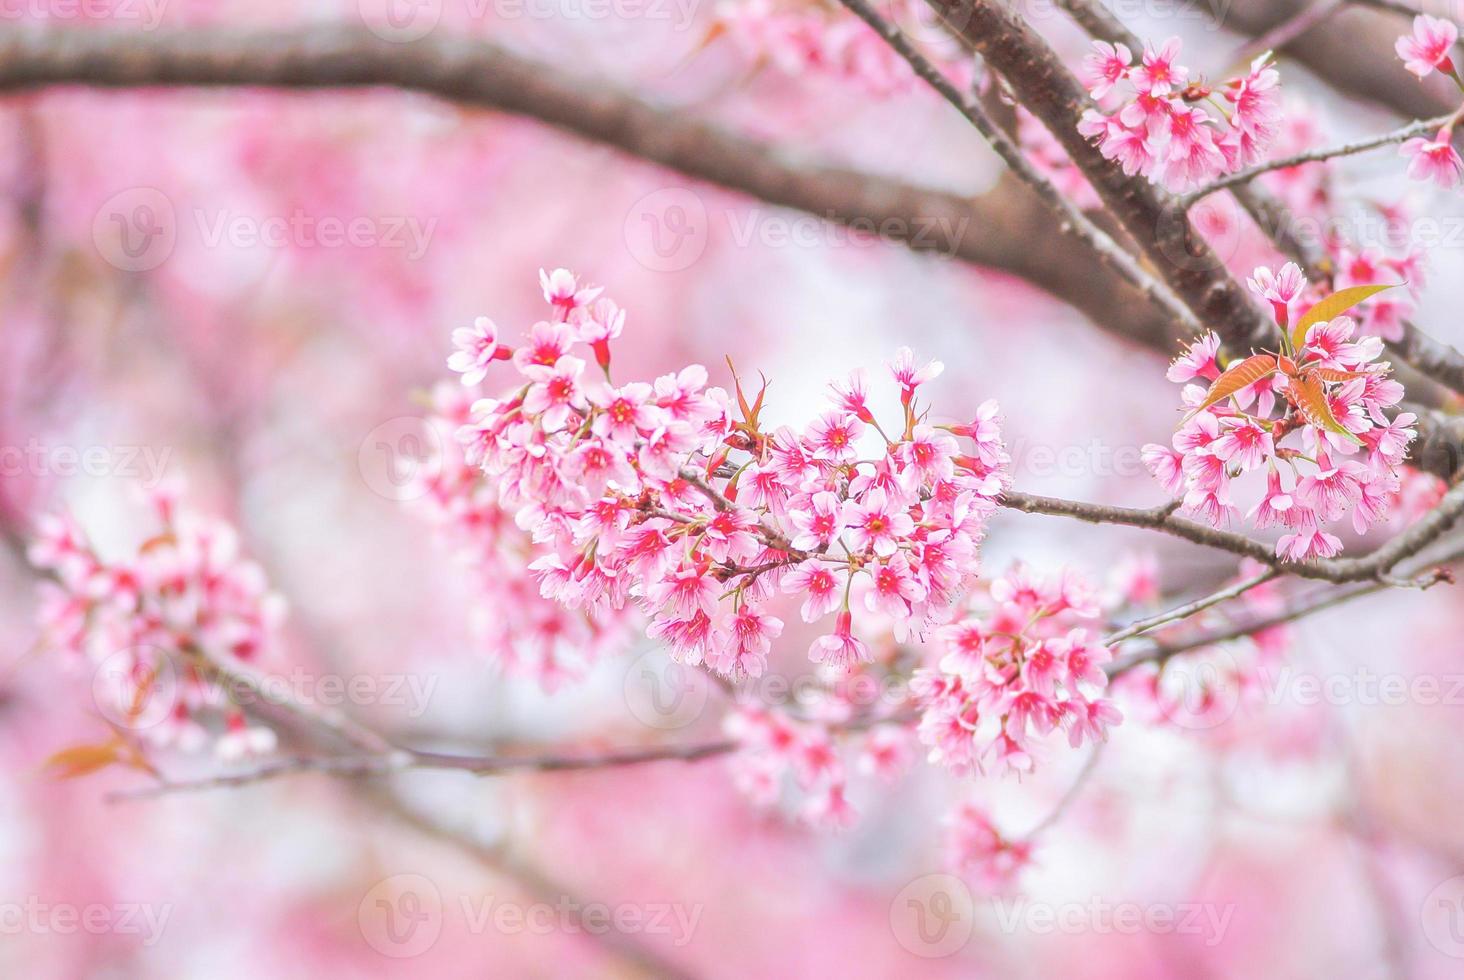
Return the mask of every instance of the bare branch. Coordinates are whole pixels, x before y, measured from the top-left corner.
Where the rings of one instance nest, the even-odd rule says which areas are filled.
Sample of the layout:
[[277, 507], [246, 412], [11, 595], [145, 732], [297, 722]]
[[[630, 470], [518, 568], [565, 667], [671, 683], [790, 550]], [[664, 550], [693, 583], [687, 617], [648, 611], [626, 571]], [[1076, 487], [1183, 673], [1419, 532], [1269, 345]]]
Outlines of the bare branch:
[[1387, 578], [1395, 566], [1414, 556], [1449, 530], [1464, 513], [1464, 480], [1452, 487], [1433, 510], [1375, 551], [1359, 558], [1331, 559], [1299, 563], [1282, 563], [1267, 543], [1176, 516], [1177, 502], [1150, 509], [1133, 509], [1059, 499], [1011, 491], [1003, 495], [1001, 505], [1023, 512], [1067, 517], [1095, 524], [1114, 524], [1150, 529], [1252, 559], [1297, 577], [1344, 583], [1371, 580], [1397, 584]]
[[[1386, 581], [1351, 583], [1341, 588], [1323, 588], [1307, 598], [1291, 601], [1285, 609], [1271, 615], [1212, 628], [1174, 642], [1158, 642], [1151, 647], [1110, 664], [1107, 671], [1110, 680], [1146, 663], [1162, 663], [1179, 654], [1245, 637], [1270, 628], [1299, 620], [1360, 598], [1392, 589], [1394, 585]], [[1409, 564], [1408, 575], [1412, 577], [1409, 584], [1422, 590], [1450, 579], [1435, 572], [1426, 571], [1458, 562], [1464, 558], [1464, 540]]]
[[1138, 620], [1103, 639], [1104, 645], [1111, 646], [1150, 631], [1164, 625], [1188, 618], [1211, 607], [1236, 597], [1272, 580], [1282, 574], [1279, 569], [1273, 567], [1201, 598], [1147, 618]]
[[552, 772], [623, 767], [662, 761], [693, 762], [734, 751], [739, 745], [730, 739], [704, 743], [617, 750], [595, 755], [461, 756], [401, 749], [382, 755], [340, 756], [300, 756], [269, 760], [251, 769], [217, 774], [193, 780], [164, 781], [138, 790], [119, 791], [108, 796], [109, 801], [138, 800], [175, 793], [241, 786], [290, 775], [314, 772], [340, 777], [374, 777], [415, 770], [457, 771], [477, 775], [493, 775], [519, 771]]

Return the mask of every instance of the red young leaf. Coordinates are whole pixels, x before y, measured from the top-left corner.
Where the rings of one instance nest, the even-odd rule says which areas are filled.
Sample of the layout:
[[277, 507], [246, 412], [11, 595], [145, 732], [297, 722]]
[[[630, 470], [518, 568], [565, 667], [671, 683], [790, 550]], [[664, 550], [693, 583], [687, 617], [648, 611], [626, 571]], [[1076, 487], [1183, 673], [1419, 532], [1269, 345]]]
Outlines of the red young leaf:
[[56, 779], [73, 779], [92, 773], [120, 761], [118, 753], [121, 743], [114, 741], [95, 745], [79, 745], [57, 751], [45, 760], [44, 766], [55, 771]]
[[1294, 376], [1289, 379], [1287, 394], [1302, 416], [1308, 423], [1345, 437], [1355, 442], [1362, 442], [1358, 437], [1343, 426], [1334, 416], [1321, 381], [1309, 375], [1302, 377]]
[[1258, 354], [1233, 365], [1218, 377], [1207, 393], [1203, 401], [1186, 415], [1186, 419], [1255, 383], [1273, 374], [1278, 370], [1277, 359], [1274, 355]]
[[1383, 373], [1380, 369], [1350, 371], [1338, 369], [1316, 367], [1307, 370], [1305, 375], [1325, 382], [1340, 383]]

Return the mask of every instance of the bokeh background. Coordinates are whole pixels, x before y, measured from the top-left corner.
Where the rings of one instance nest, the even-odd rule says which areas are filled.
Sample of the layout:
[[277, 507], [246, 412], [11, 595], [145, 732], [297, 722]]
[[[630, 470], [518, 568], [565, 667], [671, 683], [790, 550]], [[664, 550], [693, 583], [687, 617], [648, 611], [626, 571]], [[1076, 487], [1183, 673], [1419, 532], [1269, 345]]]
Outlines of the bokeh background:
[[[1176, 391], [1157, 359], [1009, 275], [850, 236], [834, 224], [730, 194], [529, 121], [396, 92], [52, 91], [6, 95], [0, 106], [0, 443], [8, 453], [0, 509], [9, 543], [0, 570], [0, 974], [26, 977], [625, 976], [676, 971], [690, 976], [1290, 977], [1459, 976], [1464, 962], [1464, 767], [1464, 606], [1451, 589], [1374, 597], [1302, 623], [1287, 657], [1294, 674], [1242, 704], [1220, 729], [1176, 730], [1133, 720], [1118, 729], [1081, 797], [1046, 838], [1020, 900], [978, 901], [952, 949], [934, 949], [897, 911], [941, 870], [939, 817], [954, 799], [978, 798], [1012, 828], [1035, 825], [1075, 779], [1081, 754], [1056, 751], [1033, 780], [959, 782], [919, 764], [899, 785], [862, 790], [854, 829], [822, 835], [749, 806], [718, 762], [484, 779], [443, 773], [354, 782], [317, 776], [122, 803], [104, 797], [146, 782], [128, 771], [58, 782], [41, 767], [50, 753], [101, 732], [87, 665], [36, 648], [36, 581], [18, 552], [39, 513], [69, 508], [104, 549], [133, 547], [149, 526], [136, 489], [185, 478], [192, 506], [229, 518], [290, 608], [267, 669], [374, 681], [346, 710], [420, 745], [477, 752], [505, 745], [614, 745], [716, 735], [719, 694], [672, 731], [646, 722], [634, 689], [659, 653], [642, 644], [552, 696], [497, 669], [475, 638], [473, 584], [379, 459], [378, 446], [415, 430], [424, 392], [444, 376], [451, 329], [487, 314], [513, 334], [540, 317], [537, 270], [564, 266], [605, 287], [630, 313], [616, 363], [622, 377], [647, 377], [698, 360], [726, 384], [725, 354], [771, 378], [769, 415], [798, 422], [820, 407], [826, 381], [862, 364], [877, 371], [899, 344], [947, 364], [930, 397], [955, 418], [999, 398], [1021, 489], [1140, 506], [1161, 501], [1135, 450], [1172, 430]], [[484, 37], [561, 71], [598, 77], [818, 159], [973, 196], [993, 187], [1000, 165], [960, 118], [922, 89], [877, 98], [835, 76], [781, 71], [725, 38], [705, 43], [717, 13], [710, 0], [634, 5], [445, 3], [430, 30]], [[1134, 533], [1004, 513], [994, 520], [983, 561], [997, 570], [1018, 556], [1042, 571], [1070, 565], [1101, 582], [1129, 555], [1154, 553], [1170, 593], [1196, 592], [1235, 572], [1212, 554]], [[31, 2], [0, 12], [0, 29], [137, 31], [193, 26], [304, 29], [377, 17], [356, 3]], [[1250, 34], [1203, 4], [1154, 3], [1115, 8], [1146, 36], [1184, 35], [1189, 64], [1220, 75]], [[1389, 111], [1337, 92], [1284, 61], [1286, 89], [1337, 139], [1389, 127]], [[1399, 163], [1386, 153], [1347, 164], [1342, 186], [1461, 220], [1459, 201], [1401, 183]], [[1460, 248], [1438, 246], [1419, 318], [1441, 340], [1464, 341], [1455, 310]], [[595, 935], [534, 925], [535, 909], [598, 904], [665, 922]], [[1080, 39], [1049, 10], [1041, 28], [1076, 56]], [[382, 901], [428, 925], [409, 936], [382, 919]], [[1390, 698], [1368, 686], [1367, 673], [1404, 679], [1411, 693]], [[1299, 675], [1334, 678], [1335, 697], [1308, 697]], [[321, 230], [332, 219], [362, 230], [344, 243]], [[1452, 903], [1459, 921], [1425, 916], [1426, 901]], [[530, 916], [519, 929], [491, 917], [503, 905]], [[1438, 694], [1417, 696], [1416, 678], [1437, 679]]]

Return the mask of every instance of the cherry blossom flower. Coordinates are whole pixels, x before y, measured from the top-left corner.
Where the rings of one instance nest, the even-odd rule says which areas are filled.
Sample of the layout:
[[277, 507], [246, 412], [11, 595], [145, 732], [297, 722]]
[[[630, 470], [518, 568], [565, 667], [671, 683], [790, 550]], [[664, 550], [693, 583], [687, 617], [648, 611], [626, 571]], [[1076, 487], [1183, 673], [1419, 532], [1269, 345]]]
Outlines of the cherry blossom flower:
[[494, 361], [506, 359], [511, 356], [511, 350], [498, 342], [498, 330], [492, 320], [486, 317], [477, 317], [472, 328], [461, 328], [453, 332], [453, 342], [459, 349], [448, 358], [448, 368], [462, 375], [462, 383], [469, 386], [478, 384], [485, 378], [489, 367]]
[[[545, 600], [616, 621], [629, 606], [643, 619], [648, 634], [667, 644], [675, 659], [733, 677], [762, 673], [783, 621], [765, 604], [794, 594], [805, 622], [838, 613], [833, 628], [808, 648], [811, 660], [844, 671], [873, 657], [851, 608], [851, 590], [858, 585], [861, 614], [878, 633], [907, 639], [946, 618], [974, 579], [976, 550], [986, 520], [1007, 482], [996, 404], [984, 403], [970, 426], [927, 425], [916, 391], [941, 374], [939, 361], [918, 366], [911, 350], [898, 351], [891, 368], [906, 415], [902, 424], [881, 429], [870, 408], [863, 374], [831, 387], [837, 407], [800, 430], [785, 426], [765, 433], [739, 387], [735, 401], [696, 364], [645, 382], [585, 384], [581, 345], [589, 345], [608, 374], [609, 351], [624, 316], [613, 302], [563, 270], [541, 277], [555, 318], [535, 323], [510, 360], [519, 375], [501, 395], [450, 406], [469, 476], [456, 471], [432, 490], [445, 506], [486, 522], [500, 536], [528, 535], [527, 585]], [[564, 659], [544, 646], [537, 662], [557, 683], [566, 670]], [[877, 433], [885, 450], [873, 459], [858, 459], [858, 446]], [[564, 617], [544, 612], [544, 631], [566, 628]]]
[[859, 662], [867, 662], [870, 658], [868, 647], [863, 641], [852, 635], [852, 614], [846, 611], [837, 616], [835, 632], [821, 636], [815, 640], [809, 651], [809, 658], [812, 662], [843, 668], [847, 668]]
[[1085, 58], [1083, 64], [1086, 84], [1094, 99], [1103, 99], [1122, 80], [1128, 76], [1133, 60], [1132, 51], [1124, 44], [1111, 44], [1102, 40], [1093, 42], [1093, 50]]
[[1072, 742], [1102, 737], [1106, 727], [1122, 719], [1101, 697], [1108, 680], [1102, 668], [1113, 655], [1084, 628], [1101, 613], [1086, 583], [1068, 574], [1052, 583], [1034, 578], [1019, 564], [989, 585], [973, 616], [948, 625], [938, 633], [944, 652], [932, 666], [918, 669], [911, 684], [923, 713], [916, 732], [930, 751], [930, 762], [946, 765], [958, 774], [990, 765], [1024, 772], [1033, 768], [1029, 742], [1062, 726]]
[[998, 830], [986, 812], [973, 803], [962, 803], [944, 820], [947, 830], [945, 840], [946, 862], [949, 867], [971, 877], [977, 888], [985, 893], [1002, 894], [1013, 890], [1022, 871], [1030, 865], [1032, 859], [1030, 842], [1007, 839]]
[[1436, 69], [1451, 75], [1457, 74], [1450, 56], [1452, 49], [1458, 38], [1458, 29], [1453, 22], [1424, 14], [1414, 18], [1412, 35], [1404, 35], [1397, 40], [1395, 47], [1398, 57], [1405, 62], [1406, 69], [1421, 78], [1427, 77]]
[[1165, 96], [1175, 89], [1184, 87], [1188, 78], [1188, 70], [1174, 63], [1180, 52], [1182, 43], [1178, 37], [1168, 39], [1158, 50], [1146, 45], [1141, 64], [1130, 73], [1130, 78], [1136, 89], [1145, 94], [1153, 96]]
[[1258, 267], [1246, 282], [1254, 293], [1271, 304], [1277, 323], [1283, 326], [1289, 325], [1291, 304], [1299, 298], [1306, 284], [1304, 273], [1295, 262], [1287, 262], [1278, 273], [1274, 273], [1267, 267]]
[[93, 692], [108, 721], [156, 748], [193, 752], [210, 747], [221, 760], [232, 762], [274, 751], [274, 732], [247, 724], [230, 685], [217, 685], [198, 666], [200, 659], [225, 667], [266, 664], [276, 651], [276, 634], [284, 615], [284, 601], [271, 591], [260, 567], [242, 557], [237, 535], [231, 526], [182, 508], [171, 488], [163, 487], [150, 502], [163, 525], [130, 553], [107, 557], [92, 549], [73, 520], [53, 516], [44, 520], [27, 557], [49, 575], [40, 624], [47, 643], [88, 659], [97, 671]]
[[1409, 158], [1407, 174], [1410, 179], [1420, 181], [1432, 181], [1445, 189], [1454, 189], [1464, 178], [1464, 161], [1452, 145], [1452, 131], [1446, 127], [1432, 140], [1421, 137], [1416, 137], [1405, 142], [1400, 148], [1400, 155]]

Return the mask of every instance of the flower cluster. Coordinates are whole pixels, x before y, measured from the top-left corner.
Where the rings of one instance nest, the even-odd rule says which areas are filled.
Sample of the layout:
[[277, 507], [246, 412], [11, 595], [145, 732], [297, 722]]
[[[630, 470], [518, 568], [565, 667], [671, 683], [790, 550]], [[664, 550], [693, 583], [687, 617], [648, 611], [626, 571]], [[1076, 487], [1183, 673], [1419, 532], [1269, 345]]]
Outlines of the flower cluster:
[[855, 741], [860, 745], [856, 764], [859, 771], [890, 783], [907, 769], [913, 754], [909, 730], [901, 725], [883, 724], [862, 732], [850, 732], [833, 724], [798, 718], [785, 711], [745, 705], [732, 711], [724, 718], [723, 729], [739, 746], [731, 761], [734, 780], [739, 790], [759, 807], [776, 806], [790, 782], [802, 794], [797, 814], [806, 824], [823, 829], [843, 829], [855, 823], [858, 814], [847, 798], [849, 771], [841, 751], [841, 742]]
[[944, 839], [945, 859], [948, 867], [973, 879], [978, 888], [984, 892], [998, 894], [1012, 891], [1021, 873], [1032, 863], [1032, 841], [1005, 837], [997, 828], [986, 811], [974, 803], [966, 802], [961, 804], [945, 818], [946, 830]]
[[[1197, 646], [1178, 657], [1159, 663], [1144, 663], [1114, 679], [1112, 689], [1138, 720], [1222, 741], [1243, 737], [1243, 733], [1228, 727], [1239, 711], [1265, 708], [1264, 685], [1284, 661], [1294, 632], [1291, 624], [1282, 622], [1222, 642]], [[1235, 611], [1214, 609], [1161, 627], [1152, 634], [1158, 642], [1183, 646], [1196, 635], [1212, 629], [1233, 626], [1237, 618]], [[1249, 588], [1236, 600], [1246, 614], [1262, 621], [1286, 611], [1288, 599], [1278, 583], [1273, 581]], [[1260, 563], [1246, 558], [1228, 585], [1253, 578], [1266, 568]]]
[[1119, 723], [1122, 715], [1103, 695], [1108, 679], [1103, 666], [1112, 660], [1112, 651], [1094, 634], [1102, 610], [1091, 588], [1069, 572], [1050, 582], [1039, 581], [1020, 564], [989, 584], [976, 614], [943, 627], [940, 633], [942, 654], [934, 667], [918, 669], [911, 684], [921, 710], [918, 732], [932, 762], [942, 764], [959, 774], [995, 765], [1002, 771], [1031, 772], [1034, 766], [1031, 750], [1034, 739], [1064, 729], [1072, 746], [1104, 740], [1109, 726]]
[[[1175, 192], [1189, 191], [1222, 175], [1260, 163], [1277, 133], [1281, 116], [1278, 72], [1271, 66], [1269, 52], [1253, 61], [1246, 75], [1231, 80], [1217, 90], [1192, 77], [1188, 69], [1177, 63], [1181, 47], [1179, 38], [1172, 38], [1159, 48], [1147, 47], [1138, 65], [1127, 46], [1098, 41], [1083, 63], [1089, 91], [1103, 108], [1087, 110], [1079, 130], [1096, 143], [1106, 159], [1119, 161], [1127, 175], [1141, 174]], [[1121, 82], [1127, 84], [1132, 94], [1120, 103], [1116, 96]]]
[[[1458, 29], [1452, 22], [1427, 15], [1420, 15], [1414, 19], [1412, 34], [1399, 37], [1395, 49], [1408, 70], [1423, 80], [1437, 70], [1449, 75], [1464, 90], [1464, 84], [1450, 55], [1458, 39]], [[1452, 144], [1455, 116], [1439, 130], [1433, 138], [1417, 137], [1408, 140], [1400, 147], [1400, 154], [1409, 160], [1407, 171], [1410, 180], [1431, 181], [1446, 189], [1454, 189], [1464, 180], [1464, 161]]]
[[[477, 366], [501, 360], [517, 375], [500, 397], [478, 399], [458, 433], [469, 464], [482, 467], [496, 501], [528, 532], [537, 552], [530, 565], [544, 595], [593, 618], [635, 604], [649, 620], [648, 634], [668, 645], [677, 660], [730, 676], [759, 676], [785, 623], [768, 608], [779, 591], [800, 597], [804, 622], [833, 621], [808, 651], [812, 661], [841, 669], [870, 659], [868, 646], [855, 629], [856, 608], [905, 637], [943, 622], [975, 576], [977, 544], [1005, 483], [1005, 454], [992, 402], [966, 424], [928, 425], [916, 392], [942, 370], [938, 362], [919, 365], [907, 348], [889, 365], [904, 415], [898, 428], [883, 428], [869, 409], [867, 379], [860, 373], [832, 386], [833, 408], [804, 428], [765, 431], [760, 420], [766, 387], [751, 401], [738, 381], [735, 396], [709, 384], [706, 368], [695, 364], [649, 382], [611, 383], [611, 343], [623, 327], [624, 315], [615, 304], [562, 269], [540, 277], [552, 316], [535, 324], [508, 357], [501, 357], [497, 328], [488, 321], [460, 336], [452, 364], [474, 374]], [[584, 347], [591, 351], [604, 379], [588, 378]]]
[[[713, 36], [726, 32], [753, 58], [770, 63], [787, 74], [823, 74], [856, 83], [871, 94], [883, 97], [912, 91], [919, 81], [904, 59], [867, 24], [838, 7], [793, 0], [726, 0], [718, 5]], [[883, 9], [910, 34], [920, 36], [927, 54], [963, 85], [970, 85], [971, 70], [958, 45], [935, 23], [934, 16], [923, 0], [891, 0]]]
[[130, 731], [157, 746], [194, 750], [209, 745], [224, 759], [271, 752], [276, 742], [272, 730], [252, 726], [202, 667], [206, 663], [256, 662], [262, 657], [283, 614], [283, 601], [269, 590], [260, 567], [240, 557], [237, 535], [229, 525], [181, 510], [171, 490], [163, 490], [151, 499], [162, 527], [127, 558], [105, 559], [89, 544], [77, 523], [68, 516], [43, 517], [27, 557], [50, 578], [45, 584], [40, 622], [48, 645], [83, 656], [95, 669], [93, 692], [99, 708], [116, 729]]
[[[1220, 372], [1218, 337], [1211, 333], [1199, 339], [1169, 367], [1169, 379], [1186, 385], [1183, 397], [1189, 411], [1169, 447], [1150, 444], [1142, 450], [1146, 465], [1169, 493], [1182, 498], [1184, 511], [1218, 527], [1236, 516], [1231, 483], [1244, 474], [1265, 474], [1265, 491], [1248, 515], [1257, 529], [1280, 524], [1288, 530], [1277, 543], [1277, 555], [1292, 561], [1334, 556], [1342, 542], [1325, 528], [1349, 515], [1358, 534], [1385, 517], [1401, 482], [1400, 468], [1415, 434], [1411, 412], [1390, 417], [1383, 411], [1403, 399], [1403, 387], [1389, 377], [1389, 363], [1377, 361], [1384, 348], [1379, 337], [1355, 339], [1356, 323], [1345, 315], [1307, 325], [1304, 336], [1283, 340], [1283, 352], [1256, 354]], [[1288, 335], [1292, 307], [1307, 285], [1301, 270], [1289, 263], [1277, 274], [1266, 268], [1258, 268], [1249, 286], [1271, 305], [1284, 335]]]
[[412, 502], [434, 522], [473, 573], [474, 607], [473, 627], [484, 649], [508, 676], [533, 678], [547, 693], [580, 678], [591, 664], [622, 652], [631, 638], [629, 616], [611, 613], [590, 618], [540, 595], [538, 580], [527, 566], [534, 550], [530, 535], [515, 523], [513, 514], [501, 505], [495, 489], [478, 466], [470, 466], [454, 434], [471, 419], [471, 408], [480, 396], [476, 385], [505, 350], [489, 340], [495, 329], [484, 319], [471, 330], [457, 332], [460, 348], [451, 361], [470, 386], [441, 382], [432, 390], [430, 423], [438, 433], [439, 454], [419, 468], [420, 494], [411, 494]]

